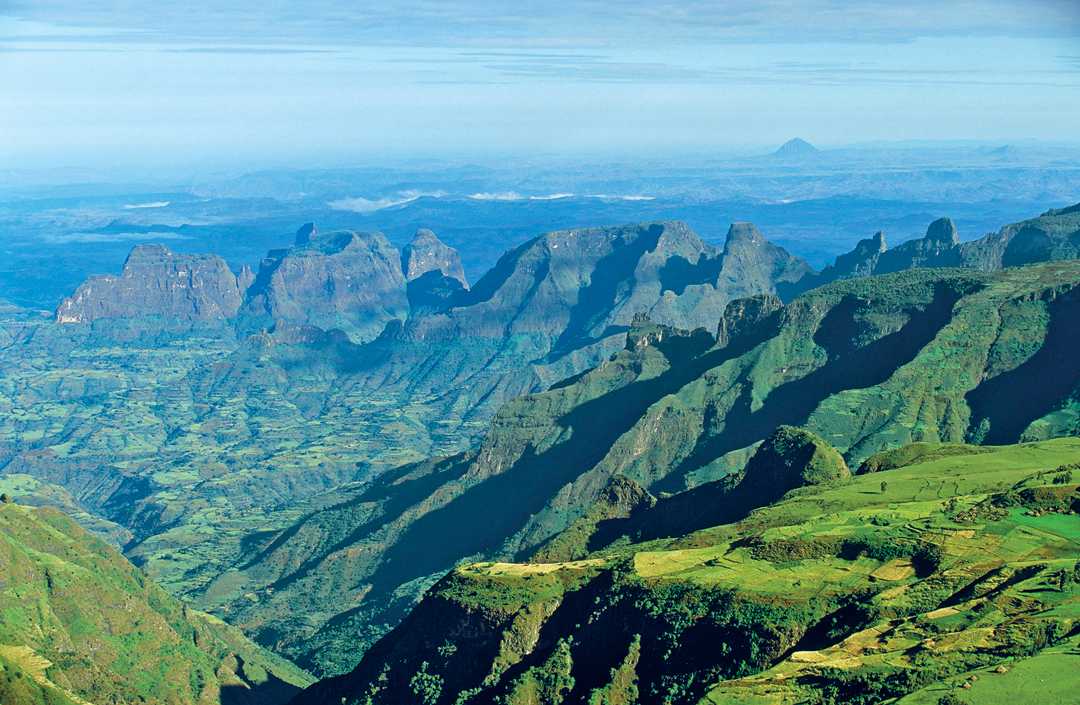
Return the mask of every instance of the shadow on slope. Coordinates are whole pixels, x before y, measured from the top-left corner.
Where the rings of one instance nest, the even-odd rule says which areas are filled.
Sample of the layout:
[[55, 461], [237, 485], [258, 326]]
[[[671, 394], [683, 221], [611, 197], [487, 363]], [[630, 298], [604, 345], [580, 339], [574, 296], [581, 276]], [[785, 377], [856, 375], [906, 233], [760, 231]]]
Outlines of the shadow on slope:
[[632, 383], [578, 406], [557, 421], [566, 438], [539, 454], [530, 446], [505, 472], [486, 478], [443, 507], [424, 516], [413, 523], [386, 553], [385, 561], [373, 578], [373, 591], [388, 591], [409, 580], [446, 569], [462, 558], [494, 549], [541, 510], [559, 489], [599, 463], [615, 441], [629, 430], [656, 399], [675, 391], [713, 367], [740, 355], [775, 333], [767, 322], [724, 348], [709, 350], [713, 338], [704, 332], [667, 339], [660, 345], [672, 368], [657, 377]]
[[715, 435], [703, 435], [694, 449], [679, 467], [661, 482], [658, 490], [680, 491], [687, 474], [732, 451], [746, 447], [762, 439], [782, 424], [802, 426], [821, 401], [843, 391], [867, 388], [884, 382], [900, 367], [912, 361], [951, 319], [952, 309], [963, 294], [947, 284], [937, 284], [930, 304], [907, 309], [908, 321], [898, 330], [861, 347], [856, 346], [863, 329], [856, 316], [870, 303], [849, 295], [825, 315], [814, 336], [814, 342], [827, 352], [828, 362], [804, 377], [782, 385], [771, 392], [757, 411], [751, 410], [752, 390], [748, 385], [731, 410], [725, 414], [723, 430]]
[[1040, 349], [1020, 366], [985, 381], [967, 394], [966, 399], [972, 411], [970, 439], [981, 444], [999, 445], [1017, 442], [1024, 431], [1031, 423], [1051, 411], [1080, 386], [1080, 367], [1077, 363], [1077, 352], [1080, 348], [1080, 289], [1073, 288], [1047, 305], [1050, 318], [1045, 339]]

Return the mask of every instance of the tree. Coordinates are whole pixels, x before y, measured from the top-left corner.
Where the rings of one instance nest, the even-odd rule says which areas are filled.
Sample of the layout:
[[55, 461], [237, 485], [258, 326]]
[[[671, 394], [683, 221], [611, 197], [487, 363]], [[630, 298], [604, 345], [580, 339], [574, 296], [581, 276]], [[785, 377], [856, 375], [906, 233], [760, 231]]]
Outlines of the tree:
[[409, 682], [410, 688], [422, 705], [434, 705], [442, 695], [444, 680], [441, 676], [428, 671], [429, 663], [425, 661], [420, 664], [420, 669], [413, 675]]
[[880, 484], [880, 491], [882, 494], [886, 493], [887, 489], [888, 486], [886, 481], [882, 481]]
[[0, 493], [0, 504], [8, 504], [12, 502], [12, 498], [6, 493]]

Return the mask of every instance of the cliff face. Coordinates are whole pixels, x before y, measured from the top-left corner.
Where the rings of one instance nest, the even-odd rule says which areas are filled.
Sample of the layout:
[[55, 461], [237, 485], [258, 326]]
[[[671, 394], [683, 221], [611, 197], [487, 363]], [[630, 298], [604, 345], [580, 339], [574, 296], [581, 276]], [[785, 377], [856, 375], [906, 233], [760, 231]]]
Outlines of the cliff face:
[[297, 245], [288, 250], [272, 251], [263, 261], [250, 287], [241, 313], [242, 327], [246, 329], [269, 328], [279, 324], [294, 326], [314, 326], [325, 330], [340, 329], [356, 341], [368, 340], [378, 335], [390, 320], [404, 319], [409, 309], [399, 254], [381, 234], [342, 232], [323, 234], [305, 226], [297, 236]]
[[58, 306], [55, 317], [59, 323], [89, 323], [99, 319], [117, 318], [136, 319], [153, 317], [173, 321], [222, 320], [232, 318], [240, 307], [242, 299], [241, 284], [222, 258], [212, 255], [178, 254], [161, 245], [138, 245], [131, 251], [119, 276], [105, 275], [90, 278]]
[[468, 283], [465, 277], [459, 254], [456, 250], [446, 245], [429, 229], [419, 229], [412, 240], [402, 251], [402, 261], [405, 277], [410, 282], [430, 272], [438, 272], [444, 277], [456, 280], [464, 288], [468, 288]]
[[834, 264], [806, 280], [807, 284], [818, 285], [839, 279], [900, 271], [920, 267], [959, 267], [987, 271], [1042, 262], [1072, 259], [1080, 257], [1080, 204], [1066, 208], [1050, 210], [1038, 217], [1005, 226], [998, 232], [967, 242], [961, 242], [955, 224], [946, 217], [932, 222], [924, 237], [906, 242], [892, 249], [887, 248], [883, 234], [879, 232], [872, 238], [860, 241], [852, 251], [838, 257]]

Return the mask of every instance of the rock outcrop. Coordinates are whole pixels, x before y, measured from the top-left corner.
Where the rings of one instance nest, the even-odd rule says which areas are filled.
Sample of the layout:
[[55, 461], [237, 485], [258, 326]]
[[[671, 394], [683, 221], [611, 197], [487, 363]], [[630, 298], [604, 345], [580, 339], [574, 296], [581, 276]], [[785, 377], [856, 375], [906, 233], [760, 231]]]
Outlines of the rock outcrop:
[[892, 249], [887, 248], [883, 234], [879, 232], [872, 238], [860, 241], [852, 251], [838, 257], [834, 264], [806, 280], [806, 284], [814, 286], [841, 279], [887, 273], [916, 268], [939, 267], [960, 267], [985, 271], [995, 271], [1003, 268], [1050, 261], [1080, 258], [1080, 203], [1067, 208], [1049, 210], [1038, 217], [1003, 227], [1000, 231], [969, 242], [961, 242], [956, 226], [950, 218], [941, 218], [930, 224], [924, 237], [908, 241]]
[[792, 426], [781, 425], [760, 444], [745, 469], [745, 475], [739, 486], [740, 491], [757, 496], [758, 501], [746, 502], [750, 505], [762, 506], [780, 497], [786, 492], [799, 487], [845, 480], [851, 477], [851, 472], [839, 452], [813, 432]]
[[908, 241], [894, 248], [881, 253], [873, 272], [877, 274], [894, 272], [919, 267], [940, 267], [959, 266], [961, 263], [958, 230], [950, 218], [940, 218], [929, 225], [925, 237]]
[[884, 233], [879, 231], [872, 237], [859, 241], [851, 252], [838, 256], [833, 264], [825, 268], [819, 276], [820, 280], [825, 282], [848, 278], [866, 276], [873, 274], [883, 253], [888, 249]]
[[258, 272], [247, 293], [247, 299], [241, 312], [241, 327], [246, 330], [269, 329], [280, 323], [313, 326], [326, 330], [340, 329], [358, 343], [378, 336], [389, 321], [404, 318], [409, 310], [399, 253], [380, 233], [369, 234], [347, 231], [321, 234], [310, 224], [298, 231], [296, 247], [273, 251], [262, 261]]
[[460, 257], [456, 250], [446, 245], [429, 229], [419, 229], [412, 240], [402, 251], [402, 264], [406, 280], [411, 282], [432, 271], [440, 272], [442, 276], [456, 280], [461, 284], [462, 288], [468, 288]]
[[233, 318], [240, 306], [242, 299], [241, 281], [231, 271], [223, 259], [215, 255], [174, 253], [162, 245], [137, 245], [130, 253], [119, 276], [105, 275], [91, 277], [59, 305], [55, 318], [61, 324], [88, 323], [99, 319], [120, 318], [129, 320], [152, 317], [172, 322], [185, 322]]

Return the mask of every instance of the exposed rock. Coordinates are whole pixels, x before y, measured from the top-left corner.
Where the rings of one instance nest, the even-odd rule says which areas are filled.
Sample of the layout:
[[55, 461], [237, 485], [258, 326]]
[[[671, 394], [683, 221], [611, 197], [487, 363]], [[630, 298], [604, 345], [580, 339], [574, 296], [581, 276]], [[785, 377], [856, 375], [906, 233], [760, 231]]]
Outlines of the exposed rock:
[[255, 274], [249, 266], [245, 264], [242, 267], [240, 272], [237, 276], [238, 287], [242, 297], [245, 295], [248, 289], [254, 282], [255, 278]]
[[139, 319], [145, 316], [180, 322], [232, 318], [241, 304], [241, 292], [238, 278], [231, 272], [223, 259], [214, 255], [177, 254], [160, 245], [138, 245], [132, 249], [119, 276], [105, 275], [91, 277], [59, 305], [55, 318], [60, 323], [86, 323], [105, 318]]
[[389, 321], [404, 318], [408, 310], [404, 278], [398, 253], [381, 233], [369, 234], [346, 231], [321, 235], [289, 250], [272, 251], [261, 263], [259, 272], [249, 290], [243, 310], [243, 327], [249, 329], [270, 328], [277, 322], [312, 325], [326, 330], [341, 329], [357, 342], [374, 338]]
[[300, 227], [295, 236], [294, 242], [296, 246], [303, 246], [308, 244], [318, 237], [318, 230], [313, 222], [309, 222]]
[[717, 345], [724, 348], [735, 338], [756, 326], [783, 307], [782, 301], [775, 294], [763, 294], [735, 300], [729, 303], [726, 308], [717, 330]]
[[860, 241], [852, 251], [838, 257], [835, 263], [806, 281], [807, 288], [839, 279], [900, 271], [917, 267], [960, 267], [988, 271], [1040, 262], [1080, 258], [1080, 203], [1070, 207], [1050, 210], [1036, 218], [1005, 226], [1000, 231], [969, 242], [960, 242], [957, 228], [950, 218], [941, 218], [930, 224], [924, 237], [906, 242], [891, 250], [886, 249], [884, 237], [879, 233], [872, 238]]
[[851, 252], [838, 256], [834, 264], [827, 267], [821, 272], [819, 278], [825, 282], [854, 277], [869, 276], [877, 269], [878, 262], [882, 254], [888, 249], [884, 234], [880, 230], [872, 237], [859, 241]]
[[952, 220], [948, 218], [941, 218], [930, 224], [924, 237], [919, 239], [911, 240], [881, 254], [873, 273], [879, 274], [900, 271], [917, 267], [942, 267], [957, 266], [961, 264], [958, 232]]
[[722, 257], [722, 263], [716, 285], [726, 293], [729, 300], [765, 293], [778, 293], [784, 298], [806, 287], [802, 284], [813, 272], [812, 268], [803, 260], [790, 254], [784, 249], [768, 241], [752, 223], [738, 222], [730, 226], [726, 239]]
[[468, 288], [468, 283], [465, 277], [459, 254], [456, 250], [446, 245], [429, 229], [419, 229], [410, 244], [402, 249], [402, 263], [406, 280], [410, 282], [432, 271], [438, 271], [445, 277], [457, 280], [463, 288]]

